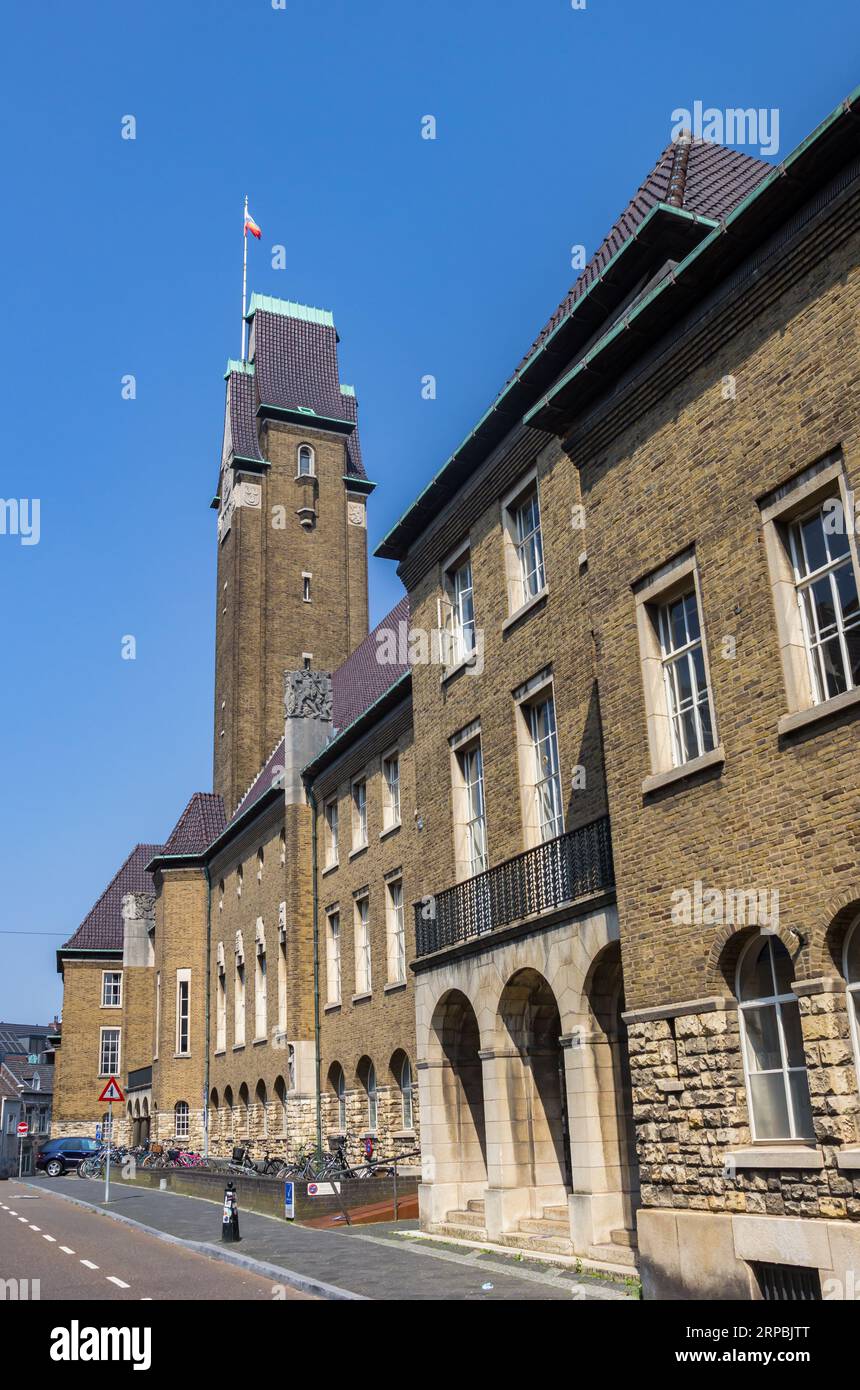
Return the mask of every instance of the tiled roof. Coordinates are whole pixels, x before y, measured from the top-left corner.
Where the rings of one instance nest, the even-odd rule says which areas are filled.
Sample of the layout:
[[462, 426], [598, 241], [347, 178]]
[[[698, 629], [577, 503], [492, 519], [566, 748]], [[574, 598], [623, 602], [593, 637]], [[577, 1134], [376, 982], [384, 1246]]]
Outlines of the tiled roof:
[[247, 791], [238, 804], [230, 820], [231, 825], [255, 803], [263, 794], [274, 786], [282, 783], [283, 775], [284, 740], [282, 737]]
[[146, 865], [161, 849], [160, 845], [140, 844], [135, 847], [76, 931], [61, 949], [94, 949], [121, 950], [123, 945], [123, 930], [121, 906], [123, 896], [128, 893], [154, 891], [152, 876], [147, 872]]
[[23, 1083], [26, 1089], [33, 1090], [32, 1083], [34, 1076], [38, 1075], [39, 1079], [38, 1093], [49, 1095], [53, 1092], [54, 1066], [46, 1064], [31, 1064], [23, 1060], [6, 1058], [3, 1064], [4, 1071], [12, 1078], [14, 1084]]
[[[687, 147], [672, 143], [668, 146], [523, 358], [511, 380], [521, 371], [535, 350], [544, 342], [604, 269], [608, 262], [635, 231], [656, 204], [666, 202], [700, 216], [721, 220], [772, 171], [774, 166], [739, 151], [711, 142], [693, 139]], [[688, 152], [680, 183], [676, 161], [686, 147]]]
[[165, 856], [202, 854], [209, 845], [225, 829], [226, 821], [222, 798], [219, 794], [197, 792], [193, 794], [160, 853]]
[[352, 723], [389, 689], [409, 668], [408, 660], [391, 662], [378, 660], [386, 652], [377, 639], [377, 633], [392, 632], [397, 644], [397, 656], [406, 655], [406, 637], [410, 615], [408, 597], [404, 596], [333, 674], [333, 723], [336, 731], [342, 731]]
[[255, 416], [257, 402], [255, 391], [254, 375], [245, 371], [231, 370], [228, 377], [229, 409], [229, 428], [233, 454], [262, 462]]

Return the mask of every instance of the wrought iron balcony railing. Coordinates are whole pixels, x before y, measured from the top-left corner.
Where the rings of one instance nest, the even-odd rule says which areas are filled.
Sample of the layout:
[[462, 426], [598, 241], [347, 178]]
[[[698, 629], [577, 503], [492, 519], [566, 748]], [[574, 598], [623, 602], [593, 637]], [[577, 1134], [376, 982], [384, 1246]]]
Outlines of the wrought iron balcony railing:
[[495, 929], [615, 887], [609, 817], [603, 817], [539, 845], [484, 872], [414, 904], [417, 957], [484, 935]]

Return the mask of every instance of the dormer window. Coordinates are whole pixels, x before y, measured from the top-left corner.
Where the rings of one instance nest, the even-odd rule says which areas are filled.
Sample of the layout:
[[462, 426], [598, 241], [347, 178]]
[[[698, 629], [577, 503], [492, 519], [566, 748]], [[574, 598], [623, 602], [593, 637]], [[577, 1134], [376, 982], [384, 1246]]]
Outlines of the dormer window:
[[298, 477], [306, 476], [310, 477], [315, 475], [315, 457], [313, 448], [310, 445], [304, 444], [299, 446], [297, 455], [298, 465]]

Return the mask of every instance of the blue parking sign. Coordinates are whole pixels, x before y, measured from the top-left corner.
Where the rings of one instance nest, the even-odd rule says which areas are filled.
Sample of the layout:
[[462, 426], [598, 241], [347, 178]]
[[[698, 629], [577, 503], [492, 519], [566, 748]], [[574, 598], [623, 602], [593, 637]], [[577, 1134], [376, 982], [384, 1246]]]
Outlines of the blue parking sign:
[[284, 1209], [285, 1218], [289, 1220], [293, 1220], [295, 1215], [294, 1206], [294, 1182], [287, 1180], [284, 1184]]

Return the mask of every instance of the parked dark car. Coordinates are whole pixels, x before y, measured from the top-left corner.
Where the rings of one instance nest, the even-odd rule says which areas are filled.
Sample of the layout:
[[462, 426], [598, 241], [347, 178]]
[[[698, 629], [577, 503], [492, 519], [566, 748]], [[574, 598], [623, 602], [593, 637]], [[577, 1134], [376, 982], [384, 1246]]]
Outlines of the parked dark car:
[[67, 1137], [48, 1141], [40, 1147], [36, 1155], [35, 1166], [37, 1170], [43, 1170], [50, 1176], [55, 1177], [65, 1173], [70, 1169], [76, 1169], [81, 1160], [100, 1148], [100, 1144], [94, 1139], [85, 1137]]

